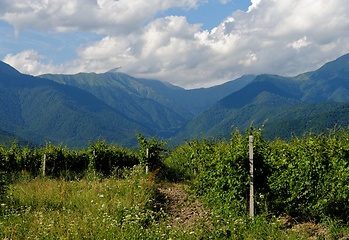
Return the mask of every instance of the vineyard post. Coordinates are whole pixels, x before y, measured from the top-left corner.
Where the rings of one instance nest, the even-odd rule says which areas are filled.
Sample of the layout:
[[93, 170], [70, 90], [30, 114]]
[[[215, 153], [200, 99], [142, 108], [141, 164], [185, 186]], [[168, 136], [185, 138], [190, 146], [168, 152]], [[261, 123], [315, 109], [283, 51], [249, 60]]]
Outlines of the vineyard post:
[[93, 169], [93, 173], [95, 177], [96, 174], [96, 152], [94, 148], [93, 153], [93, 167], [92, 165]]
[[43, 160], [42, 175], [45, 176], [46, 162], [46, 153], [44, 153]]
[[149, 159], [149, 148], [147, 148], [146, 151], [146, 173], [148, 173], [148, 169]]
[[250, 173], [250, 217], [254, 217], [254, 182], [253, 177], [254, 179], [253, 155], [253, 137], [251, 134], [249, 137], [249, 155]]

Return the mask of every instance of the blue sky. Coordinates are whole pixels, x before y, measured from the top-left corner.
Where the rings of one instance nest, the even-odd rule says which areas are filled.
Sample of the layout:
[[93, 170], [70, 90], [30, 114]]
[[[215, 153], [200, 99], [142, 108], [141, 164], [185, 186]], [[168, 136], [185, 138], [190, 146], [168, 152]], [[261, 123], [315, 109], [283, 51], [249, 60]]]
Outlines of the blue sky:
[[215, 85], [234, 79], [244, 74], [272, 73], [289, 76], [316, 69], [326, 62], [349, 52], [349, 7], [339, 0], [281, 0], [136, 0], [5, 0], [0, 1], [0, 59], [24, 73], [35, 75], [46, 73], [61, 73], [72, 74], [80, 72], [104, 72], [119, 66], [121, 71], [136, 77], [159, 79], [187, 88], [204, 87]]
[[203, 3], [197, 7], [189, 10], [185, 10], [180, 8], [172, 9], [169, 10], [164, 13], [158, 14], [158, 17], [164, 17], [167, 15], [182, 15], [186, 16], [188, 22], [192, 24], [201, 23], [203, 29], [210, 30], [220, 24], [223, 20], [231, 15], [235, 11], [240, 10], [247, 11], [251, 3], [249, 0], [242, 0], [229, 2], [224, 4], [218, 0], [212, 1], [212, 0]]

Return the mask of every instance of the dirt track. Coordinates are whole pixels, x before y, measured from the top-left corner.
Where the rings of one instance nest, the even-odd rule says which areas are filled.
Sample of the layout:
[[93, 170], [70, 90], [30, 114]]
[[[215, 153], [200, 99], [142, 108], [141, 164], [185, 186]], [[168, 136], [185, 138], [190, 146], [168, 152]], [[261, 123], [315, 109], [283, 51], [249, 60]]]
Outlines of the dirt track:
[[168, 212], [171, 218], [171, 225], [174, 227], [180, 227], [185, 228], [189, 227], [193, 225], [198, 221], [204, 220], [207, 215], [201, 203], [197, 200], [188, 199], [188, 195], [186, 192], [186, 185], [180, 184], [176, 184], [173, 183], [169, 184], [164, 184], [158, 189], [165, 199]]

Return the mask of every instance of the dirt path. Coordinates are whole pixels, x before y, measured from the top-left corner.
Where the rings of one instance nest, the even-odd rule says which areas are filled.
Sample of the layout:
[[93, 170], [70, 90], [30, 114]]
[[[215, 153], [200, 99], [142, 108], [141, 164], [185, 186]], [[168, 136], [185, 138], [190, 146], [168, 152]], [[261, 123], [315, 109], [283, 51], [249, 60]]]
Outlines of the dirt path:
[[188, 199], [188, 195], [186, 192], [186, 188], [187, 186], [183, 184], [168, 183], [163, 185], [159, 188], [160, 193], [162, 194], [166, 202], [168, 212], [171, 218], [171, 225], [174, 227], [179, 227], [186, 228], [192, 226], [199, 221], [204, 221], [205, 217], [207, 217], [207, 213], [204, 209], [202, 205], [198, 200]]

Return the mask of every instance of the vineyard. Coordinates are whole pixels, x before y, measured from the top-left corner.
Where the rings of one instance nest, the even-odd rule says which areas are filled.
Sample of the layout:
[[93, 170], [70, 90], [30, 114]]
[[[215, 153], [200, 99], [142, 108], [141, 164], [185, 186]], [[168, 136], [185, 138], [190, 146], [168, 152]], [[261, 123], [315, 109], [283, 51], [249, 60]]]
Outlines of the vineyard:
[[[251, 128], [242, 133], [234, 130], [229, 141], [206, 139], [190, 141], [170, 151], [166, 149], [166, 144], [154, 138], [148, 139], [140, 135], [138, 137], [139, 149], [135, 150], [123, 148], [109, 144], [104, 141], [91, 142], [86, 149], [72, 150], [62, 146], [54, 146], [48, 143], [45, 147], [39, 148], [21, 147], [14, 143], [11, 147], [0, 147], [1, 199], [0, 237], [14, 239], [38, 238], [43, 239], [121, 238], [126, 239], [175, 239], [256, 239], [274, 238], [293, 239], [346, 239], [349, 235], [349, 228], [347, 224], [349, 213], [349, 129], [335, 129], [319, 134], [308, 133], [288, 141], [277, 139], [270, 141], [265, 140], [262, 130]], [[206, 213], [189, 226], [169, 223], [177, 218], [171, 217], [169, 201], [163, 193], [170, 191], [161, 189], [175, 183], [185, 187], [187, 196], [183, 204], [188, 206], [199, 199]], [[248, 216], [250, 175], [249, 174], [249, 135], [254, 136], [254, 179], [256, 216], [252, 219]]]

